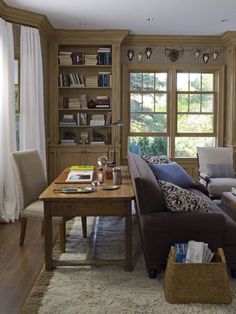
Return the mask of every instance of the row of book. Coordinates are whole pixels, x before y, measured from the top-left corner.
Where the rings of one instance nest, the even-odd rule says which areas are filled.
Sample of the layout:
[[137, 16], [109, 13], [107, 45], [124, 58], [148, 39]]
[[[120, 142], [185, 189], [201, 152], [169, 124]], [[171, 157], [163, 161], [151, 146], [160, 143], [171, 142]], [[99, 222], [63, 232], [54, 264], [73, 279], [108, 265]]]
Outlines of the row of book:
[[81, 109], [94, 108], [109, 109], [111, 104], [110, 105], [110, 100], [109, 96], [97, 96], [95, 100], [91, 99], [88, 95], [84, 94], [83, 94], [78, 97], [59, 96], [59, 108], [66, 109]]
[[96, 87], [94, 88], [101, 87], [111, 87], [112, 81], [112, 77], [111, 72], [98, 72], [98, 74], [96, 75], [89, 75], [84, 78], [82, 74], [76, 73], [67, 73], [69, 74], [60, 73], [58, 77], [58, 86], [61, 87]]
[[85, 82], [84, 78], [81, 74], [77, 73], [72, 73], [66, 74], [60, 73], [58, 77], [58, 86], [61, 87], [85, 87]]
[[60, 66], [61, 65], [111, 65], [112, 63], [112, 55], [111, 48], [105, 47], [101, 47], [99, 48], [98, 49], [97, 54], [87, 54], [83, 52], [69, 51], [60, 51], [58, 57]]
[[102, 114], [95, 114], [89, 115], [88, 113], [80, 112], [75, 115], [73, 114], [65, 114], [61, 115], [60, 120], [59, 122], [60, 126], [77, 126], [75, 125], [84, 126], [100, 126], [111, 125], [111, 121], [112, 117], [111, 112], [108, 112], [106, 115]]

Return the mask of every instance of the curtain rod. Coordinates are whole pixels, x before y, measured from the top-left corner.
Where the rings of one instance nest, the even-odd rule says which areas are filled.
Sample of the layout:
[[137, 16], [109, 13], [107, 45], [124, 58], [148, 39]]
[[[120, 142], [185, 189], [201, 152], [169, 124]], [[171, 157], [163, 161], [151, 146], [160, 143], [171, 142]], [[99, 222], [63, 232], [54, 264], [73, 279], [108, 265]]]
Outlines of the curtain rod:
[[6, 22], [7, 22], [17, 25], [22, 26], [20, 25], [24, 26], [31, 27], [39, 30], [39, 28], [35, 26], [23, 23], [12, 22], [12, 21], [5, 18], [1, 16], [0, 17], [1, 18]]

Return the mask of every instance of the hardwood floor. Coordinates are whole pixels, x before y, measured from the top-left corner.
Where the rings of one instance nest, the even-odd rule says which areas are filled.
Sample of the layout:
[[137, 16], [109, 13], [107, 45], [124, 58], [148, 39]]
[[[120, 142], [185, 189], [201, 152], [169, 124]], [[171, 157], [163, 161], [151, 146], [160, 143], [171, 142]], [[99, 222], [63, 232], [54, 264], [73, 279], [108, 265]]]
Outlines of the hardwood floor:
[[20, 225], [19, 220], [13, 224], [6, 224], [0, 223], [0, 314], [17, 314], [19, 313], [37, 278], [44, 264], [44, 240], [41, 234], [41, 222], [37, 220], [29, 220], [27, 227], [24, 247], [19, 247]]

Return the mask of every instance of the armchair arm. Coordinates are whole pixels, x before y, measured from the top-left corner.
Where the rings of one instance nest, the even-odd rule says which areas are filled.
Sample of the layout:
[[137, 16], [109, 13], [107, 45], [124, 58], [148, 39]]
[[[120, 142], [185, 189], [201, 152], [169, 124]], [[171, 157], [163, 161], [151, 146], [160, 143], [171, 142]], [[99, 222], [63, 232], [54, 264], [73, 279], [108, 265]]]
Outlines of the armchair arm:
[[201, 179], [205, 180], [207, 184], [208, 183], [210, 182], [210, 176], [208, 174], [201, 172], [199, 175]]
[[166, 231], [175, 232], [183, 232], [191, 231], [189, 232], [198, 231], [223, 231], [225, 228], [225, 217], [220, 213], [213, 213], [191, 212], [183, 212], [179, 213], [165, 212], [159, 212], [150, 214], [140, 215], [140, 222], [143, 230], [152, 231], [150, 230], [155, 230], [158, 232], [168, 232]]

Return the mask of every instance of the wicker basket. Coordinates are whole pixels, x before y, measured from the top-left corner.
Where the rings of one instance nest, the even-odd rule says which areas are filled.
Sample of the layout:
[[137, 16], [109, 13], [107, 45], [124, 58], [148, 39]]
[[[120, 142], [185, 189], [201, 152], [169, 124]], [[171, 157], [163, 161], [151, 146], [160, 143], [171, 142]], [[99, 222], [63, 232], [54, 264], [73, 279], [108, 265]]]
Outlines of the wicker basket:
[[175, 263], [175, 252], [174, 248], [171, 248], [168, 258], [167, 268], [166, 268], [163, 285], [166, 301], [170, 303], [223, 303], [228, 304], [232, 302], [225, 258], [223, 250], [219, 248], [211, 263]]

